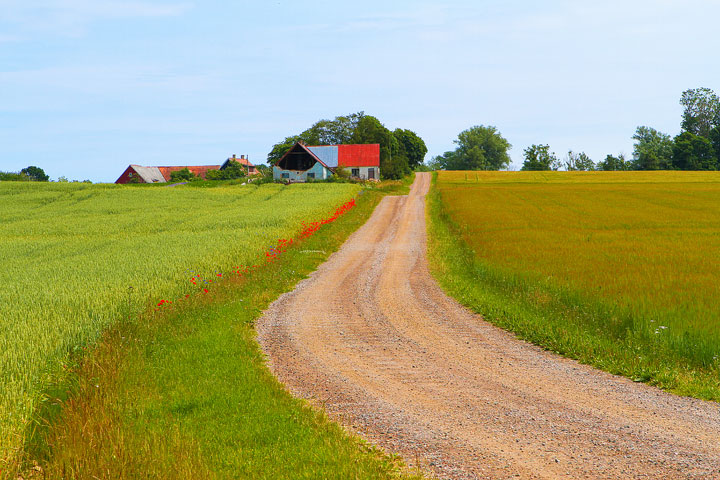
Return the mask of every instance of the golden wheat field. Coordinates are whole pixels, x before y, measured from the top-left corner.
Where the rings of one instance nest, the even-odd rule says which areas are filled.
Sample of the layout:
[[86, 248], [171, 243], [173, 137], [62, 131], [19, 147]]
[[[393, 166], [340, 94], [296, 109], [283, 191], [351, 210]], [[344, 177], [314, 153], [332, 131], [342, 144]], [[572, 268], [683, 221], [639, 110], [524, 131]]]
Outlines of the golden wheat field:
[[439, 172], [436, 185], [443, 207], [479, 261], [501, 275], [569, 292], [582, 303], [602, 302], [633, 318], [625, 328], [655, 344], [666, 343], [701, 366], [718, 365], [720, 350], [720, 172]]

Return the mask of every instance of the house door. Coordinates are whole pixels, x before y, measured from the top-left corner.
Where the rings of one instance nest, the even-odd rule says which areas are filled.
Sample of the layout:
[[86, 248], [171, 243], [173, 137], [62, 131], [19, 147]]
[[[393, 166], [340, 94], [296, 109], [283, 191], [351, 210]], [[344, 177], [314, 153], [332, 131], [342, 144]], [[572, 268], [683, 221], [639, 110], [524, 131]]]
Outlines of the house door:
[[368, 168], [368, 179], [375, 179], [375, 170], [374, 168], [370, 168], [369, 170]]

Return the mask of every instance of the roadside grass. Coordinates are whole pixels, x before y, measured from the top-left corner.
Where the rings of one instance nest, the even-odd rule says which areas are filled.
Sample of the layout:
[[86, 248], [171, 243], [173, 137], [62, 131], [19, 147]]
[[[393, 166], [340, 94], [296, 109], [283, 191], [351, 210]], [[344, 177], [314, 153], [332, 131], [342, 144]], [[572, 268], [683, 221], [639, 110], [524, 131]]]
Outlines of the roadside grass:
[[447, 292], [491, 322], [545, 348], [599, 368], [681, 394], [720, 402], [720, 329], [718, 248], [720, 243], [716, 227], [720, 221], [720, 177], [717, 173], [659, 172], [588, 173], [476, 172], [442, 172], [435, 176], [428, 200], [429, 256], [432, 274]]
[[232, 276], [215, 283], [208, 293], [190, 298], [185, 304], [150, 308], [138, 317], [109, 329], [97, 345], [76, 362], [76, 366], [47, 393], [45, 404], [52, 406], [37, 411], [36, 426], [25, 447], [25, 477], [62, 478], [338, 478], [423, 478], [406, 468], [398, 458], [388, 456], [344, 430], [306, 402], [292, 397], [270, 373], [255, 339], [254, 322], [274, 299], [308, 275], [365, 222], [383, 195], [407, 191], [408, 182], [383, 182], [360, 193], [353, 208], [306, 239], [296, 242], [281, 255], [242, 276]]

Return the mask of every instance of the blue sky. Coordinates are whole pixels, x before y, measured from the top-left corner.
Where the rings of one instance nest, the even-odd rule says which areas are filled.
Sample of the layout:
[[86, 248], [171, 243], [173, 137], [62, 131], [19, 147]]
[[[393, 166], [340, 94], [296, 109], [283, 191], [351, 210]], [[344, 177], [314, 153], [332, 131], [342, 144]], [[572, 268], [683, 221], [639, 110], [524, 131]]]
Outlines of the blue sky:
[[272, 145], [286, 136], [300, 132], [317, 120], [362, 110], [379, 118], [388, 128], [408, 128], [420, 134], [429, 148], [428, 158], [451, 149], [458, 132], [477, 124], [495, 125], [510, 142], [514, 168], [520, 168], [523, 149], [532, 143], [548, 143], [561, 158], [569, 149], [587, 152], [596, 162], [609, 153], [632, 153], [632, 136], [637, 125], [649, 125], [674, 136], [679, 130], [681, 108], [678, 102], [683, 90], [703, 86], [720, 91], [717, 21], [720, 16], [720, 1], [671, 0], [579, 1], [383, 1], [345, 2], [114, 0], [0, 0], [0, 170], [15, 171], [32, 164], [41, 167], [54, 179], [62, 175], [71, 179], [113, 182], [129, 163], [156, 165], [218, 164], [232, 154], [248, 154], [254, 163], [263, 163]]

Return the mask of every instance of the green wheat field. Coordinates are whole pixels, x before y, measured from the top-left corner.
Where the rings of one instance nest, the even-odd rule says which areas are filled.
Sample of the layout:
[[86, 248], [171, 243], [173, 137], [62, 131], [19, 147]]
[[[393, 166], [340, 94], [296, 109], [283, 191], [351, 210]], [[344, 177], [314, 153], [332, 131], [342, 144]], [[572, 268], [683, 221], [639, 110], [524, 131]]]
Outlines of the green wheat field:
[[160, 299], [179, 301], [187, 295], [200, 293], [210, 280], [231, 272], [234, 268], [262, 261], [265, 252], [281, 238], [290, 238], [300, 230], [302, 223], [316, 220], [358, 193], [359, 187], [350, 184], [296, 185], [226, 186], [215, 188], [57, 184], [5, 182], [0, 183], [0, 398], [0, 461], [21, 449], [31, 415], [43, 398], [43, 389], [73, 353], [93, 343], [104, 330], [121, 319], [137, 314]]

